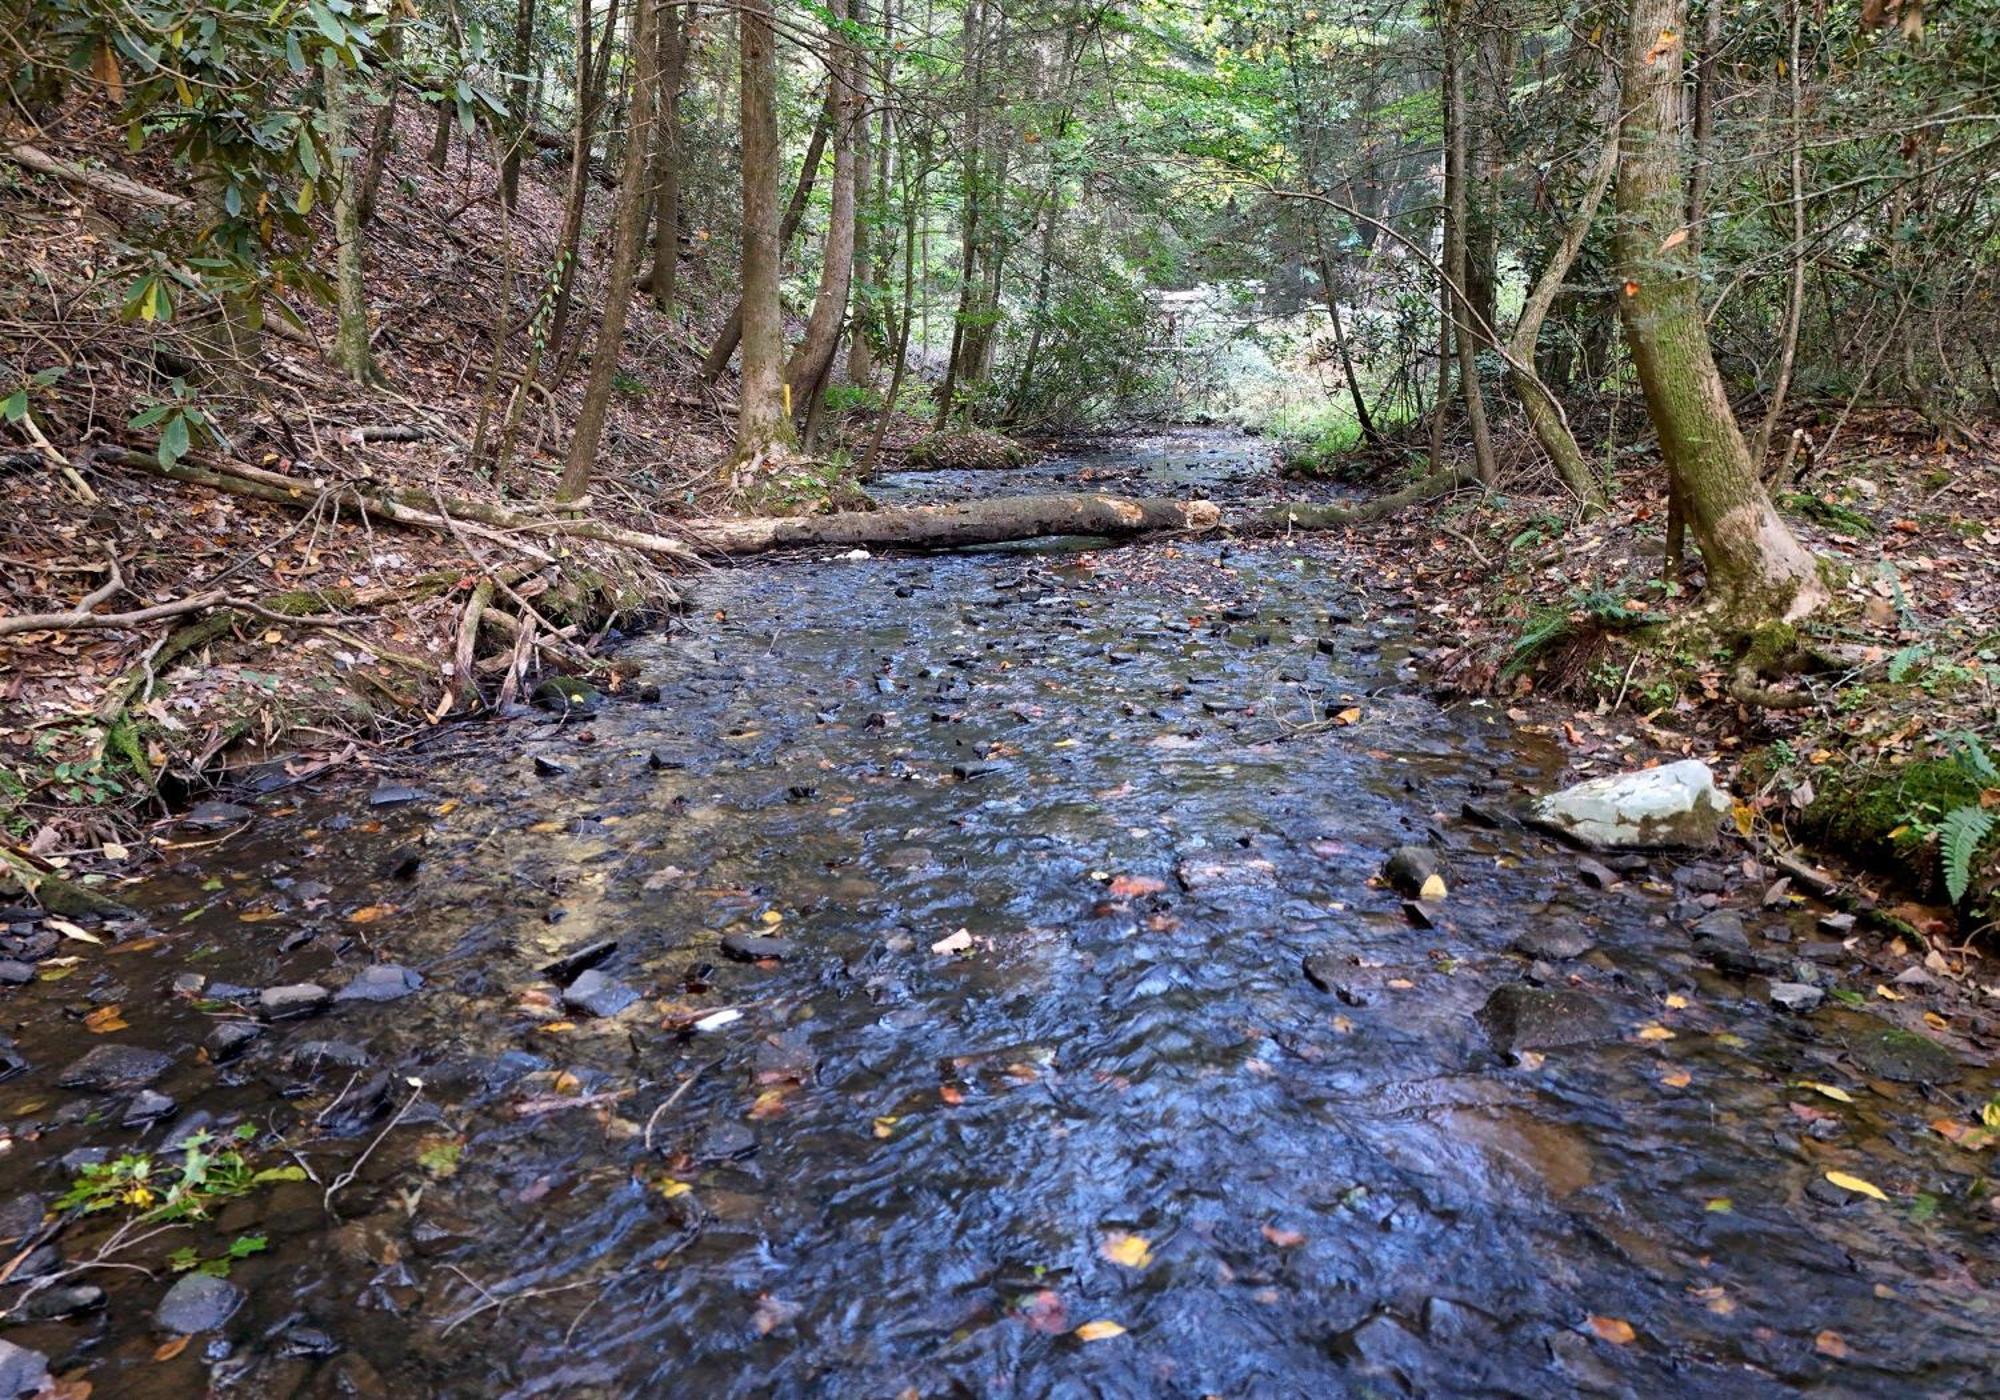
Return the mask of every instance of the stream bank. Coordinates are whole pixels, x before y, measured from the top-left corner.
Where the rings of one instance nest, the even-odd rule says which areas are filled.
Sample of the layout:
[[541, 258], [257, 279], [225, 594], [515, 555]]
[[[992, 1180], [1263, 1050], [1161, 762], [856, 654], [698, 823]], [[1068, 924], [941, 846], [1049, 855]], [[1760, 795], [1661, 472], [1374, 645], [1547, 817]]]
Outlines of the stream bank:
[[[660, 696], [464, 732], [416, 771], [194, 812], [158, 874], [122, 892], [145, 913], [137, 928], [8, 926], [54, 944], [1, 1003], [20, 1069], [0, 1085], [0, 1182], [12, 1288], [88, 1262], [136, 1203], [50, 1224], [44, 1213], [89, 1164], [140, 1152], [170, 1182], [189, 1128], [205, 1127], [272, 1179], [208, 1203], [208, 1217], [118, 1255], [154, 1272], [86, 1271], [101, 1299], [3, 1334], [106, 1393], [406, 1394], [1205, 1393], [1711, 1393], [1978, 1389], [1989, 1373], [1991, 1016], [1924, 961], [1841, 931], [1837, 912], [1783, 896], [1744, 849], [1585, 863], [1504, 819], [1516, 800], [1564, 781], [1563, 748], [1492, 701], [1428, 699], [1403, 599], [1362, 578], [1335, 537], [1240, 543], [1208, 537], [1096, 552], [1074, 540], [955, 556], [768, 560], [702, 579], [689, 600], [701, 627], [635, 641], [622, 656]], [[1174, 434], [1027, 470], [1060, 479], [1259, 489], [1260, 460], [1226, 434]], [[1423, 928], [1376, 875], [1388, 850], [1433, 846], [1450, 890]], [[175, 1346], [171, 1250], [227, 1267], [192, 1340]], [[986, 490], [942, 473], [889, 483], [907, 501]], [[1816, 1007], [1774, 1006], [1776, 980], [1819, 989]]]

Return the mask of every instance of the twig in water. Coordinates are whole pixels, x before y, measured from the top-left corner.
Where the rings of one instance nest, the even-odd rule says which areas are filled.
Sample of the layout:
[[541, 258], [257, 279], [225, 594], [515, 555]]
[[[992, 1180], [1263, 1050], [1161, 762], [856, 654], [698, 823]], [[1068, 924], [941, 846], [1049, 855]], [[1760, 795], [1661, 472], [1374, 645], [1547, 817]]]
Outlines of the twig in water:
[[406, 1081], [412, 1086], [412, 1093], [395, 1115], [361, 1153], [352, 1166], [337, 1177], [327, 1187], [323, 1196], [323, 1207], [332, 1215], [332, 1200], [336, 1194], [354, 1181], [370, 1156], [393, 1129], [400, 1125], [421, 1096], [424, 1086], [421, 1079], [411, 1078]]
[[643, 1147], [649, 1154], [652, 1150], [652, 1134], [657, 1121], [665, 1111], [678, 1101], [707, 1068], [720, 1063], [719, 1059], [709, 1065], [698, 1066], [686, 1076], [673, 1092], [658, 1105], [649, 1116], [644, 1128]]

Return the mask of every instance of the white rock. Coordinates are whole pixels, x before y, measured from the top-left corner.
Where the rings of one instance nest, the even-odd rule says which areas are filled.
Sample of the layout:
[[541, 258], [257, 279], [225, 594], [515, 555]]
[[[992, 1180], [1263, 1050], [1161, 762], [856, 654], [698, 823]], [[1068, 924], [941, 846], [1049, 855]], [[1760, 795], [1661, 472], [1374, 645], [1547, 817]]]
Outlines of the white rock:
[[870, 551], [865, 548], [857, 548], [837, 557], [843, 560], [850, 561], [861, 561], [873, 558]]
[[1533, 809], [1534, 819], [1587, 845], [1603, 848], [1707, 847], [1715, 842], [1720, 819], [1730, 809], [1730, 798], [1717, 786], [1712, 771], [1698, 760], [1684, 760], [1651, 769], [1590, 780], [1538, 800]]

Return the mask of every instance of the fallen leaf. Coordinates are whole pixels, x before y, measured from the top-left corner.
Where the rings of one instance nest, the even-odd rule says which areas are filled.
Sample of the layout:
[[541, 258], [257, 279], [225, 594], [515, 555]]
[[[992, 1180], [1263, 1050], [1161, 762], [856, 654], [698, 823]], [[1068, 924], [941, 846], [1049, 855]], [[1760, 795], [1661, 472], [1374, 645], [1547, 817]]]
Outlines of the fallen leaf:
[[1849, 1191], [1864, 1195], [1879, 1201], [1888, 1202], [1890, 1198], [1879, 1187], [1864, 1179], [1839, 1171], [1827, 1171], [1824, 1178], [1836, 1186]]
[[1799, 1081], [1796, 1087], [1807, 1089], [1838, 1102], [1851, 1104], [1855, 1101], [1850, 1093], [1836, 1086], [1813, 1081]]
[[100, 1007], [83, 1017], [83, 1025], [94, 1034], [100, 1034], [127, 1029], [128, 1025], [121, 1015], [121, 1007], [115, 1004]]
[[1272, 1244], [1281, 1249], [1295, 1248], [1304, 1244], [1307, 1238], [1302, 1232], [1281, 1229], [1267, 1223], [1261, 1227], [1261, 1233]]
[[1684, 1088], [1691, 1084], [1692, 1077], [1690, 1072], [1684, 1069], [1678, 1069], [1662, 1074], [1661, 1081], [1664, 1085], [1674, 1088]]
[[1690, 1004], [1689, 999], [1683, 995], [1677, 993], [1668, 995], [1663, 1002], [1668, 1009], [1678, 1010], [1687, 1009]]
[[171, 1360], [180, 1354], [186, 1347], [191, 1339], [189, 1336], [183, 1335], [171, 1339], [160, 1344], [153, 1352], [153, 1361], [162, 1362]]
[[1023, 1298], [1017, 1306], [1017, 1313], [1033, 1331], [1048, 1334], [1060, 1334], [1068, 1329], [1066, 1308], [1059, 1294], [1052, 1290], [1044, 1289]]
[[1637, 1038], [1643, 1041], [1665, 1041], [1675, 1039], [1677, 1035], [1672, 1030], [1657, 1024], [1650, 1024], [1637, 1031]]
[[1363, 710], [1359, 707], [1350, 707], [1341, 711], [1334, 716], [1334, 723], [1339, 726], [1351, 726], [1359, 722], [1363, 716]]
[[964, 1092], [955, 1085], [945, 1084], [939, 1087], [939, 1098], [948, 1105], [955, 1106], [962, 1105], [965, 1100]]
[[688, 1182], [673, 1178], [665, 1178], [660, 1181], [656, 1188], [663, 1198], [672, 1199], [691, 1193], [693, 1189]]
[[358, 924], [372, 924], [396, 912], [396, 905], [383, 903], [365, 906], [352, 912], [348, 917], [348, 922]]
[[1110, 1232], [1105, 1235], [1099, 1246], [1099, 1255], [1113, 1263], [1130, 1269], [1143, 1269], [1149, 1265], [1152, 1258], [1149, 1242], [1142, 1237], [1124, 1232]]
[[101, 945], [103, 941], [100, 937], [85, 930], [68, 920], [59, 918], [50, 918], [45, 921], [47, 926], [69, 939], [95, 945]]
[[1588, 1319], [1589, 1328], [1602, 1340], [1617, 1345], [1628, 1345], [1636, 1339], [1636, 1332], [1629, 1322], [1616, 1318], [1592, 1315]]
[[1829, 1329], [1820, 1331], [1815, 1338], [1815, 1349], [1818, 1353], [1836, 1359], [1844, 1359], [1848, 1353], [1847, 1345], [1841, 1335]]
[[1111, 880], [1109, 887], [1110, 894], [1122, 898], [1129, 898], [1163, 892], [1166, 887], [1163, 881], [1153, 877], [1122, 875]]
[[1074, 1334], [1080, 1340], [1087, 1342], [1110, 1339], [1123, 1335], [1127, 1329], [1119, 1323], [1109, 1320], [1096, 1320], [1082, 1324], [1076, 1328]]
[[1448, 891], [1445, 881], [1440, 875], [1433, 873], [1425, 878], [1419, 892], [1419, 899], [1423, 901], [1441, 900], [1447, 897]]
[[873, 1135], [878, 1139], [886, 1139], [892, 1137], [897, 1123], [901, 1120], [896, 1116], [880, 1116], [873, 1119], [872, 1126]]

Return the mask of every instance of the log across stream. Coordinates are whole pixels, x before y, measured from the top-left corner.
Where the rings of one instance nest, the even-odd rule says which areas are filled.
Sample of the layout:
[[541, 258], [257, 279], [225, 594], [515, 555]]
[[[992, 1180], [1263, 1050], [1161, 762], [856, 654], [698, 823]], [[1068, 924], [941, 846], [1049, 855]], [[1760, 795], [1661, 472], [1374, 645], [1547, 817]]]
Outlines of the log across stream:
[[[1990, 1071], [1879, 1050], [1883, 1024], [1864, 1007], [1789, 1018], [1693, 954], [1691, 919], [1734, 912], [1754, 949], [1803, 948], [1814, 911], [1766, 911], [1725, 857], [1646, 857], [1601, 892], [1543, 837], [1463, 819], [1559, 781], [1561, 752], [1488, 706], [1439, 707], [1409, 684], [1402, 623], [1343, 573], [1329, 536], [1241, 543], [1210, 535], [1093, 553], [1074, 544], [929, 556], [752, 562], [695, 580], [688, 625], [627, 650], [661, 699], [459, 730], [458, 747], [373, 783], [236, 798], [169, 836], [180, 844], [153, 879], [123, 891], [146, 920], [118, 942], [65, 941], [57, 973], [2, 992], [19, 1071], [0, 1085], [1, 1304], [108, 1245], [129, 1204], [51, 1228], [43, 1214], [86, 1164], [136, 1151], [168, 1182], [189, 1129], [205, 1129], [275, 1176], [108, 1260], [145, 1265], [62, 1278], [103, 1290], [92, 1304], [5, 1333], [106, 1394], [822, 1395], [1732, 1394], [1973, 1392], [1989, 1385], [1996, 1344], [1977, 1314], [1990, 1227], [1973, 1156], [1921, 1128], [1935, 1095], [1984, 1099]], [[1028, 484], [1157, 495], [1254, 493], [1258, 471], [1241, 439], [1189, 433], [1030, 470]], [[1586, 1008], [1567, 1044], [1509, 1050], [1477, 1016], [1499, 988], [1558, 987]], [[1388, 849], [1434, 841], [1450, 891], [1422, 928], [1374, 877]], [[157, 1324], [178, 1248], [228, 1271], [168, 1310], [211, 1329], [180, 1347]], [[886, 494], [917, 503], [980, 488], [938, 476], [887, 482]], [[1880, 1185], [1888, 1203], [1828, 1183], [1829, 1170]]]

